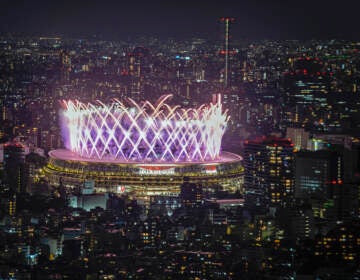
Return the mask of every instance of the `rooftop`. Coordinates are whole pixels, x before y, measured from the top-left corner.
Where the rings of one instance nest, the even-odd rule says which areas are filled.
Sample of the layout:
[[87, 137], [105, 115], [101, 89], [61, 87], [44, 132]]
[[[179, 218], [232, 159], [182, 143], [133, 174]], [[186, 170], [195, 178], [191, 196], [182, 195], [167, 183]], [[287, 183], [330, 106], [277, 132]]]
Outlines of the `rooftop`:
[[170, 166], [187, 165], [200, 164], [207, 165], [205, 164], [228, 163], [242, 161], [242, 157], [236, 154], [228, 152], [222, 152], [219, 158], [214, 160], [202, 161], [179, 161], [175, 162], [159, 161], [134, 161], [123, 159], [117, 159], [109, 157], [101, 159], [93, 158], [84, 158], [73, 152], [69, 150], [63, 149], [59, 149], [48, 152], [50, 157], [56, 159], [70, 161], [77, 161], [93, 163], [116, 164], [137, 164], [143, 166]]

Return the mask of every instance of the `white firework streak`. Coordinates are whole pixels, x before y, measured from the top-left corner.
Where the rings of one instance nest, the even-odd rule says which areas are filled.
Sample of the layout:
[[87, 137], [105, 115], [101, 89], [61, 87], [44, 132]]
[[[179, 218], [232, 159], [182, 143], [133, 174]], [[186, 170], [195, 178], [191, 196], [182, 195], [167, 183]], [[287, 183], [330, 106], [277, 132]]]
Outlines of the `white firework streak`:
[[119, 99], [114, 99], [112, 103], [107, 105], [99, 101], [95, 104], [89, 103], [83, 103], [77, 100], [71, 100], [63, 101], [64, 108], [62, 121], [67, 128], [69, 134], [64, 136], [69, 144], [67, 148], [85, 158], [125, 160], [130, 161], [167, 161], [171, 162], [186, 161], [203, 161], [219, 159], [222, 139], [229, 119], [220, 102], [203, 105], [196, 109], [184, 109], [177, 106], [170, 106], [166, 102], [172, 95], [165, 95], [154, 105], [148, 101], [139, 104], [129, 98], [130, 106], [125, 106]]

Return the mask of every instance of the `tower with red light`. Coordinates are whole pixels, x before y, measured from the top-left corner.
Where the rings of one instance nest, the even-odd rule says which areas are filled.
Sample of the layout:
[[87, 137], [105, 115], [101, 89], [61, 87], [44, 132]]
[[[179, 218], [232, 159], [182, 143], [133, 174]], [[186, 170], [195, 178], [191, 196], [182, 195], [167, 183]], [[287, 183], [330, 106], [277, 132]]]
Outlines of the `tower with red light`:
[[225, 50], [222, 50], [220, 53], [225, 55], [225, 70], [224, 84], [224, 88], [227, 88], [228, 86], [228, 81], [229, 63], [229, 30], [230, 24], [234, 22], [235, 20], [234, 18], [230, 17], [223, 17], [222, 19], [221, 17], [221, 22], [223, 22], [225, 26]]

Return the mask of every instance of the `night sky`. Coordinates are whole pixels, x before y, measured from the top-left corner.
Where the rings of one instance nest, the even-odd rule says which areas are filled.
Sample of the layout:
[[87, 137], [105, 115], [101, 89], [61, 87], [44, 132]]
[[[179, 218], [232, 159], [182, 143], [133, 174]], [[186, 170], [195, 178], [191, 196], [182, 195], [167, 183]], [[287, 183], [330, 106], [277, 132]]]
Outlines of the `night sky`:
[[171, 1], [133, 0], [129, 1], [117, 0], [86, 1], [50, 0], [22, 0], [0, 0], [0, 32], [12, 32], [39, 35], [56, 35], [83, 36], [100, 35], [105, 39], [120, 39], [130, 36], [136, 36], [140, 35], [181, 38], [200, 37], [217, 39], [221, 36], [221, 25], [218, 19], [223, 16], [236, 17], [236, 22], [232, 27], [232, 37], [238, 39], [246, 38], [251, 39], [327, 39], [331, 38], [360, 39], [359, 16], [360, 0], [345, 0], [341, 1], [307, 0], [302, 1], [282, 0], [209, 1], [197, 0]]

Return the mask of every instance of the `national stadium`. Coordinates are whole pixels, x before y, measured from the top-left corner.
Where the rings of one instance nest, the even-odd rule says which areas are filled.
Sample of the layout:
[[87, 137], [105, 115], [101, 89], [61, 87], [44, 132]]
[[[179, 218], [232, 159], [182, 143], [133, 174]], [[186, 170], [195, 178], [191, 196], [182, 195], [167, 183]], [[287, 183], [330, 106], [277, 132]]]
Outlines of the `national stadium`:
[[171, 95], [162, 96], [154, 105], [148, 101], [138, 103], [131, 99], [125, 102], [115, 99], [109, 104], [105, 104], [99, 101], [95, 103], [85, 103], [75, 100], [62, 101], [61, 120], [62, 133], [66, 149], [52, 150], [49, 154], [49, 161], [44, 171], [50, 183], [55, 186], [63, 185], [67, 188], [81, 187], [88, 182], [92, 182], [97, 192], [127, 193], [139, 198], [147, 198], [153, 195], [179, 195], [181, 185], [185, 182], [199, 184], [209, 187], [221, 185], [225, 189], [234, 191], [241, 189], [243, 180], [242, 158], [238, 155], [232, 153], [221, 151], [221, 142], [229, 118], [220, 101], [201, 106], [195, 109], [185, 109], [178, 106], [170, 106], [167, 102]]

